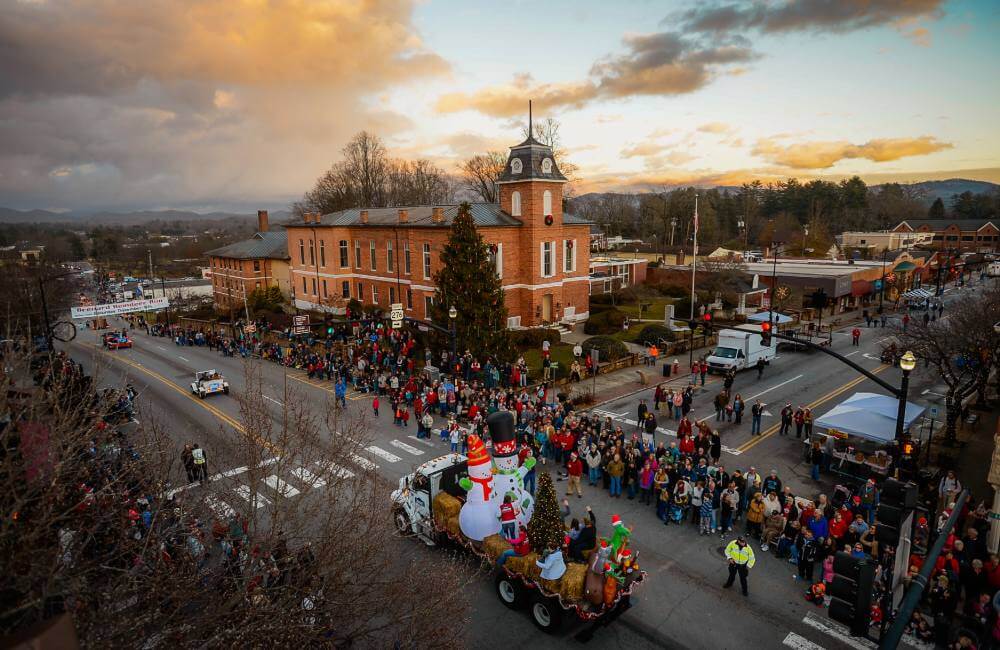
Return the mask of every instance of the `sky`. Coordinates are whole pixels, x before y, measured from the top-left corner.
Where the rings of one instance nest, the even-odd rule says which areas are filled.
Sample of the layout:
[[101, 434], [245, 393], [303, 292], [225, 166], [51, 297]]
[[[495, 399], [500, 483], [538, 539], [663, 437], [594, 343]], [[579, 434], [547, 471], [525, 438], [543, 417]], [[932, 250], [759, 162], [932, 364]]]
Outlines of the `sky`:
[[276, 0], [0, 0], [0, 206], [57, 210], [178, 208], [204, 211], [286, 207], [308, 190], [354, 133], [365, 128], [381, 136], [394, 157], [430, 159], [451, 174], [466, 157], [491, 149], [503, 151], [521, 140], [530, 98], [536, 119], [556, 118], [567, 158], [578, 166], [574, 191], [654, 191], [679, 185], [713, 186], [790, 177], [839, 179], [857, 174], [872, 183], [960, 177], [1000, 182], [1000, 84], [996, 83], [1000, 52], [1000, 4], [994, 0], [704, 0], [700, 1]]

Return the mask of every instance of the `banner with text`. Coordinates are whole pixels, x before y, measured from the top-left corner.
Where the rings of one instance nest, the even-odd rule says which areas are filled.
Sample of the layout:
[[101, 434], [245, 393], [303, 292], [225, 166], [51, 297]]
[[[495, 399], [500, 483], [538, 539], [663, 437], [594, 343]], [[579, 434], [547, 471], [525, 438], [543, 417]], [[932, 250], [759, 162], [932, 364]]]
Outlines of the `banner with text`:
[[72, 319], [84, 319], [116, 315], [135, 312], [155, 311], [169, 307], [169, 300], [165, 297], [149, 299], [133, 300], [121, 302], [75, 307], [71, 309]]

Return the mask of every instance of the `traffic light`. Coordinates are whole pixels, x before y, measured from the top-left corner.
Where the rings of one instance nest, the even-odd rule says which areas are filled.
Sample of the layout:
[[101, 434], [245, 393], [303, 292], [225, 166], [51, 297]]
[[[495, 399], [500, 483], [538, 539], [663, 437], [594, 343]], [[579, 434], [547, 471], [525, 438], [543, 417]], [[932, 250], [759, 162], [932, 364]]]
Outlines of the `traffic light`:
[[898, 546], [903, 531], [912, 524], [912, 514], [917, 504], [917, 485], [911, 482], [906, 483], [890, 478], [884, 482], [879, 494], [879, 502], [876, 514], [876, 538], [880, 545], [894, 547]]
[[703, 316], [703, 323], [704, 333], [707, 337], [707, 335], [711, 334], [712, 328], [712, 316], [710, 312], [706, 312]]
[[865, 636], [868, 632], [871, 620], [871, 611], [873, 584], [875, 571], [874, 560], [870, 558], [858, 558], [841, 551], [835, 555], [833, 565], [834, 577], [826, 592], [832, 597], [829, 607], [829, 618], [849, 626], [852, 635]]
[[761, 324], [761, 332], [762, 346], [770, 347], [771, 343], [771, 325], [768, 321]]
[[828, 297], [826, 293], [823, 289], [817, 289], [811, 296], [811, 306], [813, 309], [820, 310], [824, 309], [828, 303]]
[[691, 331], [692, 333], [696, 329], [698, 325], [697, 321], [692, 319], [693, 320], [690, 320], [688, 324]]

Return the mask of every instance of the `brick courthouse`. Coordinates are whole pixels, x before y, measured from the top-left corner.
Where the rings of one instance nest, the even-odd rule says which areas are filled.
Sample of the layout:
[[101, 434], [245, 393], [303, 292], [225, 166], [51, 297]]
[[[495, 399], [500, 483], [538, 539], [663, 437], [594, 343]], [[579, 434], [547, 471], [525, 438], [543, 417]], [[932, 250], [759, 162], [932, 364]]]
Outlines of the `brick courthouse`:
[[[459, 205], [424, 205], [393, 208], [355, 208], [328, 214], [307, 213], [300, 222], [286, 225], [289, 284], [296, 307], [342, 313], [349, 298], [386, 308], [394, 302], [403, 303], [407, 316], [428, 319], [435, 290], [433, 279], [440, 266], [440, 257]], [[471, 203], [471, 212], [480, 235], [491, 249], [506, 297], [510, 326], [530, 326], [587, 319], [589, 307], [590, 222], [562, 213], [563, 188], [567, 181], [556, 165], [551, 148], [530, 137], [511, 149], [504, 172], [499, 179], [499, 203]]]

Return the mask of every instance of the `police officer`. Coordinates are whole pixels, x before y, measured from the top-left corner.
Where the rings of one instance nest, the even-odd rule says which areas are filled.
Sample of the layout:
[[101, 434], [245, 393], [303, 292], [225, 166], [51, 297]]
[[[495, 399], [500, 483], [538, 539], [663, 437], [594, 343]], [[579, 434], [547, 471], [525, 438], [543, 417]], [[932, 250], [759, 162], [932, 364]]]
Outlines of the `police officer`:
[[749, 569], [755, 565], [755, 556], [753, 550], [748, 544], [743, 535], [730, 542], [725, 549], [725, 555], [728, 560], [729, 576], [723, 588], [731, 588], [738, 573], [743, 596], [748, 596], [747, 578]]

